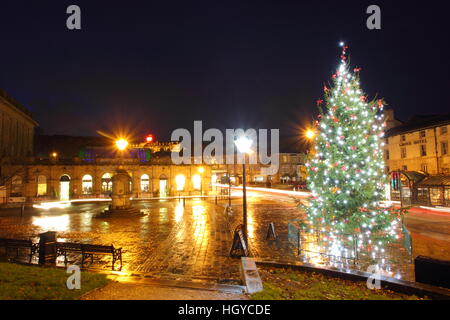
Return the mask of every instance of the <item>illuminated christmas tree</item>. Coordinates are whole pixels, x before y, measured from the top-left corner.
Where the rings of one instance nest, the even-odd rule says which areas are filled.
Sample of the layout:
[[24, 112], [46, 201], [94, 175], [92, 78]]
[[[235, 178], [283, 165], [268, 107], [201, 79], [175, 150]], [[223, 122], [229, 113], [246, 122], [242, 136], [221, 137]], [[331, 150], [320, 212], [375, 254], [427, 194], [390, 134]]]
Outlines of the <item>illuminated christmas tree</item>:
[[340, 64], [337, 71], [333, 76], [331, 89], [325, 86], [324, 100], [317, 101], [320, 113], [319, 118], [316, 122], [315, 148], [311, 154], [307, 164], [308, 176], [308, 186], [312, 193], [311, 204], [306, 210], [310, 224], [333, 235], [343, 234], [356, 235], [360, 238], [392, 239], [396, 234], [395, 229], [398, 219], [390, 210], [380, 206], [380, 202], [384, 197], [386, 180], [384, 172], [384, 163], [382, 153], [384, 130], [385, 125], [382, 112], [383, 104], [382, 100], [367, 101], [367, 97], [360, 88], [359, 69], [355, 69], [351, 73], [346, 54], [347, 46], [343, 46]]

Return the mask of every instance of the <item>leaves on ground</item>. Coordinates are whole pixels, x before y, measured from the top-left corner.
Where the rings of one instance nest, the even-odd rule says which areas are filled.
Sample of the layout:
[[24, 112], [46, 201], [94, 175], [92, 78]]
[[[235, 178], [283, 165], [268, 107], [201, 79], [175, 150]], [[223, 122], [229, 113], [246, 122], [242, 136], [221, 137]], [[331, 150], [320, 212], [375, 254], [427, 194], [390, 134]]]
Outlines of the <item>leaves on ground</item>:
[[264, 284], [264, 290], [260, 292], [253, 294], [252, 298], [256, 300], [418, 300], [419, 298], [413, 295], [407, 295], [383, 289], [377, 290], [372, 290], [368, 289], [365, 282], [357, 282], [330, 277], [317, 273], [287, 269], [275, 268], [277, 269], [265, 268], [261, 268], [259, 271]]

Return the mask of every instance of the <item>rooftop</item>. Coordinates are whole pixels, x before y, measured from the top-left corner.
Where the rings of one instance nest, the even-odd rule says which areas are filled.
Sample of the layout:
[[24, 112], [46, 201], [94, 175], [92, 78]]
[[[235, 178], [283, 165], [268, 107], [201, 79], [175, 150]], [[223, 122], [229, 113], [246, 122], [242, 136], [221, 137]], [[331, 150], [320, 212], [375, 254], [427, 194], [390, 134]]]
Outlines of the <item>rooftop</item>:
[[385, 132], [385, 136], [387, 137], [405, 133], [416, 131], [422, 129], [432, 128], [445, 125], [450, 124], [450, 113], [443, 115], [416, 115], [403, 124], [396, 127], [390, 129]]
[[17, 109], [31, 118], [33, 118], [32, 115], [32, 113], [10, 95], [4, 90], [0, 88], [0, 97], [1, 97], [7, 101]]

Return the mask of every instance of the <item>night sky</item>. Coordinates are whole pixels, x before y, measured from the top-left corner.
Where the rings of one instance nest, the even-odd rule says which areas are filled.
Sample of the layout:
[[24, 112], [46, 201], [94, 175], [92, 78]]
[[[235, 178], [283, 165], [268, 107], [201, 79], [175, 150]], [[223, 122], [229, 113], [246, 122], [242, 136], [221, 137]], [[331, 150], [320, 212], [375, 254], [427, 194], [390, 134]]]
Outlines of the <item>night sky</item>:
[[[396, 110], [397, 117], [405, 121], [413, 114], [447, 113], [450, 109], [449, 62], [449, 1], [427, 1], [417, 5], [412, 1], [202, 1], [38, 1], [2, 1], [0, 5], [1, 68], [0, 73], [0, 86], [33, 112], [34, 116], [46, 134], [96, 135], [96, 131], [115, 132], [122, 128], [136, 134], [151, 132], [160, 140], [168, 140], [173, 129], [183, 127], [192, 130], [194, 120], [203, 120], [204, 128], [279, 128], [286, 141], [297, 141], [299, 128], [308, 124], [316, 112], [316, 101], [323, 95], [323, 84], [329, 81], [339, 62], [339, 40], [349, 44], [351, 65], [361, 67], [362, 88], [372, 97], [377, 94]], [[82, 12], [82, 31], [69, 31], [66, 27], [66, 7], [71, 4], [80, 5]], [[366, 7], [371, 4], [379, 4], [382, 12], [382, 30], [367, 30], [366, 25]]]

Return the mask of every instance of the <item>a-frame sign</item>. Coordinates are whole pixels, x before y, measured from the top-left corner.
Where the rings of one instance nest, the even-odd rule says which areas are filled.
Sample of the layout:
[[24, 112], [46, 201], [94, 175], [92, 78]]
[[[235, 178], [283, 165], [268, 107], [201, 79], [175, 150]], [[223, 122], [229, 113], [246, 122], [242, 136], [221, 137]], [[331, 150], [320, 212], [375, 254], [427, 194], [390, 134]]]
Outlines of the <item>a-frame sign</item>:
[[230, 252], [230, 256], [235, 257], [248, 256], [248, 249], [243, 233], [243, 225], [241, 224], [235, 228], [232, 246]]

